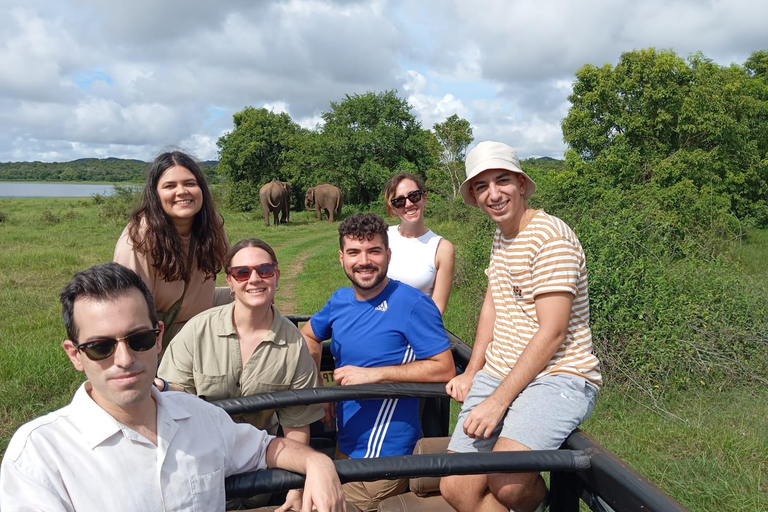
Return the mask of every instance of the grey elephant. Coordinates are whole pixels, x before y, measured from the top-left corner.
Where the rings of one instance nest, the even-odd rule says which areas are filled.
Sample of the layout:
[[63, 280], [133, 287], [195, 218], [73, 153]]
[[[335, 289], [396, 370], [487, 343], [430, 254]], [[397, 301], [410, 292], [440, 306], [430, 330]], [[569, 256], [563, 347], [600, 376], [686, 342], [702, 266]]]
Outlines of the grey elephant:
[[291, 198], [290, 186], [288, 182], [283, 182], [275, 179], [262, 186], [259, 192], [259, 196], [264, 218], [265, 226], [269, 226], [269, 213], [273, 212], [274, 224], [285, 223], [289, 221], [290, 204]]
[[342, 201], [342, 192], [338, 187], [328, 184], [322, 184], [308, 189], [305, 196], [305, 209], [311, 209], [314, 207], [319, 221], [322, 217], [322, 212], [324, 209], [330, 222], [341, 219]]

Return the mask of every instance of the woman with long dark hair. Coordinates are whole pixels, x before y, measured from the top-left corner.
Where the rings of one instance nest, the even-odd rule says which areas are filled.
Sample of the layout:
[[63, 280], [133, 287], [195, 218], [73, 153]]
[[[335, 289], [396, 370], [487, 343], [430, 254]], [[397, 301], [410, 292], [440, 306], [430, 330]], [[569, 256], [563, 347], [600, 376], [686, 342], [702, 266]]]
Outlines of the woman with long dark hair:
[[146, 283], [153, 295], [159, 315], [165, 324], [164, 346], [188, 319], [213, 305], [216, 275], [222, 268], [228, 244], [222, 218], [216, 210], [212, 196], [201, 169], [191, 157], [180, 151], [170, 151], [157, 156], [152, 166], [143, 192], [140, 206], [134, 211], [115, 248], [114, 260], [136, 271]]

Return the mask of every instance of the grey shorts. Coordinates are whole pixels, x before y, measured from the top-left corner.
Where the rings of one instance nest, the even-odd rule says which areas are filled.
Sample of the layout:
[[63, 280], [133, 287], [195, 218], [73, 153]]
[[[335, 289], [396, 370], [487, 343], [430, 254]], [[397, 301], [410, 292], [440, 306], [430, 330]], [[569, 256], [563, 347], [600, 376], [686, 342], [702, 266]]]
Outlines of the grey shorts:
[[570, 433], [591, 415], [596, 400], [597, 388], [585, 379], [574, 375], [566, 374], [554, 374], [537, 379], [527, 386], [513, 402], [489, 439], [474, 439], [467, 436], [462, 427], [468, 414], [497, 388], [502, 381], [480, 370], [474, 377], [471, 388], [464, 402], [448, 449], [459, 453], [492, 451], [498, 437], [502, 437], [516, 441], [533, 450], [549, 450], [558, 449]]

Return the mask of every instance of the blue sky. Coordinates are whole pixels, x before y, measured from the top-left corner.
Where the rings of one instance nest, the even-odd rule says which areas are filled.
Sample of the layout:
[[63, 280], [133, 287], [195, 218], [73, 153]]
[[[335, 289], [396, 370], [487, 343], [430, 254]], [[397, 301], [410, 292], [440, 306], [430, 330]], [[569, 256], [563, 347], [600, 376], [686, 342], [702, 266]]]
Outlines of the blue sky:
[[621, 52], [648, 47], [670, 48], [683, 57], [699, 50], [720, 64], [743, 63], [752, 51], [768, 48], [768, 1], [632, 0], [457, 0], [453, 1], [399, 0], [295, 0], [276, 2], [185, 0], [37, 0], [0, 2], [0, 161], [65, 161], [86, 157], [121, 157], [151, 160], [160, 149], [178, 145], [203, 160], [217, 159], [216, 140], [232, 126], [232, 114], [249, 105], [288, 112], [302, 126], [314, 127], [330, 103], [350, 94], [397, 89], [426, 129], [455, 113], [471, 122], [476, 140], [501, 140], [517, 148], [521, 157], [542, 156], [562, 157], [565, 149], [559, 124], [569, 108], [567, 99], [575, 71], [585, 64], [617, 63]]

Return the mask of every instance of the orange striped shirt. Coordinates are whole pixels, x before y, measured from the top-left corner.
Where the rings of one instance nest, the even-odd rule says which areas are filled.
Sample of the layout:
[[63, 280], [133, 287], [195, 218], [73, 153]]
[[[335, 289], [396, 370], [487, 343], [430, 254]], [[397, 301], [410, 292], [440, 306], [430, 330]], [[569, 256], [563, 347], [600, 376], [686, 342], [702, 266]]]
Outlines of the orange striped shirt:
[[574, 298], [565, 339], [545, 368], [535, 378], [557, 373], [576, 374], [600, 388], [602, 381], [599, 362], [593, 352], [592, 336], [589, 324], [588, 280], [584, 252], [574, 232], [561, 219], [539, 211], [522, 231], [511, 239], [506, 239], [498, 228], [494, 237], [489, 267], [486, 271], [489, 278], [495, 310], [495, 321], [492, 340], [488, 345], [484, 370], [495, 378], [504, 379], [539, 328], [535, 304], [536, 295], [553, 292], [571, 292]]

